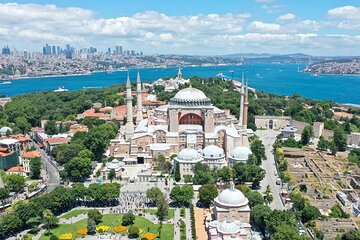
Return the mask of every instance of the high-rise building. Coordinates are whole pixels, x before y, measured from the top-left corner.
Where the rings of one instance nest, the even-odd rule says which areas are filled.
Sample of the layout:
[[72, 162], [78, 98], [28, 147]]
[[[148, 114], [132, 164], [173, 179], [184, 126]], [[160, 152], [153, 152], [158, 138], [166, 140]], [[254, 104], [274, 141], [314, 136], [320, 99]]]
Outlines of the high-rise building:
[[122, 55], [122, 50], [123, 52], [122, 46], [116, 46], [115, 49], [115, 53], [118, 55]]
[[6, 46], [2, 48], [2, 55], [10, 55], [10, 48], [7, 46]]
[[71, 50], [70, 44], [66, 44], [66, 51], [68, 52], [72, 51]]
[[56, 46], [52, 46], [52, 53], [53, 55], [57, 54], [56, 50]]
[[60, 46], [57, 46], [57, 54], [61, 54], [61, 50]]
[[135, 54], [135, 50], [131, 50], [131, 55], [134, 56]]
[[111, 54], [111, 48], [108, 48], [108, 49], [107, 53], [110, 54]]
[[47, 44], [43, 47], [43, 54], [46, 55], [50, 55], [51, 53], [51, 46]]

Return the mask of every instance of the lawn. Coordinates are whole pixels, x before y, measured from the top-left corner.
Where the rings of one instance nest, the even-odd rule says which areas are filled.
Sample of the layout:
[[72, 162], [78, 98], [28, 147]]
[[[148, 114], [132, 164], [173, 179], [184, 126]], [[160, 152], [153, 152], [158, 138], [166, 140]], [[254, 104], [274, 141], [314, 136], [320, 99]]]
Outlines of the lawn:
[[[60, 224], [57, 228], [52, 229], [52, 233], [58, 237], [62, 234], [67, 233], [71, 233], [74, 235], [74, 239], [82, 236], [76, 234], [76, 231], [81, 228], [87, 228], [87, 219], [84, 219], [72, 224]], [[144, 230], [144, 232], [149, 232], [153, 233], [157, 235], [158, 233], [159, 224], [154, 224], [149, 220], [142, 217], [137, 216], [135, 220], [134, 226], [138, 226], [139, 228]], [[121, 225], [122, 214], [107, 214], [103, 216], [102, 222], [98, 225], [104, 225], [112, 227]], [[163, 224], [162, 234], [160, 239], [164, 240], [173, 239], [173, 234], [174, 228], [173, 224]], [[49, 237], [43, 234], [40, 238], [40, 240], [49, 240]]]
[[[169, 214], [165, 217], [169, 219], [174, 218], [174, 210], [173, 208], [169, 208], [168, 213]], [[144, 211], [151, 214], [156, 215], [157, 211], [157, 209], [144, 209]]]
[[86, 213], [90, 210], [82, 209], [76, 209], [71, 211], [67, 213], [66, 213], [58, 218], [62, 218], [67, 219], [73, 217], [74, 217], [81, 214]]

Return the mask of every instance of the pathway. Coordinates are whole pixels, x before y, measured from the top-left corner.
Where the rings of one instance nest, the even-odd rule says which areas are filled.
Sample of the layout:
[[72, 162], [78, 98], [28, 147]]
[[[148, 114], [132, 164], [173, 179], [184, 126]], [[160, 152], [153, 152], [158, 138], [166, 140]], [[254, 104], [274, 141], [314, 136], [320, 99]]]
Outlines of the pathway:
[[180, 240], [180, 225], [178, 223], [180, 219], [180, 210], [179, 208], [175, 208], [174, 217], [174, 240]]
[[189, 208], [185, 208], [185, 216], [186, 232], [186, 239], [192, 239], [191, 223], [191, 217], [190, 210]]

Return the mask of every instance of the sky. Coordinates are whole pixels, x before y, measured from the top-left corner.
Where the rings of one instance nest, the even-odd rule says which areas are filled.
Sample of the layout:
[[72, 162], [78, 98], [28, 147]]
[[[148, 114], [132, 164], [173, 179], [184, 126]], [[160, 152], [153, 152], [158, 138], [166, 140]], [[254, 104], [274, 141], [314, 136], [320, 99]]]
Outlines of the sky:
[[173, 0], [169, 1], [161, 0], [42, 0], [9, 2], [0, 0], [0, 46], [9, 45], [12, 49], [32, 51], [41, 51], [44, 44], [63, 46], [67, 43], [76, 48], [87, 48], [92, 46], [104, 51], [109, 47], [114, 49], [116, 45], [121, 45], [126, 49], [132, 49], [149, 54], [168, 54], [219, 55], [241, 53], [275, 53], [279, 54], [298, 53], [327, 56], [342, 55], [360, 55], [360, 0]]

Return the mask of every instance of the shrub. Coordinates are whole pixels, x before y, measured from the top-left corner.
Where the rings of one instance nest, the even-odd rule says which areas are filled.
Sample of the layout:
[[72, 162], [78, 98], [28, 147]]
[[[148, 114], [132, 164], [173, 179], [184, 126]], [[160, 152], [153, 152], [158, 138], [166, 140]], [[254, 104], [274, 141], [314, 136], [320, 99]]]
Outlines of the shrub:
[[55, 235], [51, 235], [50, 238], [50, 240], [58, 240], [58, 237]]
[[157, 236], [155, 234], [151, 233], [145, 233], [143, 236], [144, 239], [147, 240], [155, 240]]
[[128, 229], [129, 237], [133, 238], [137, 238], [139, 234], [140, 231], [138, 227], [136, 226], [130, 226]]
[[88, 233], [88, 229], [86, 228], [80, 228], [82, 229], [78, 229], [76, 232], [77, 234], [82, 235], [87, 235]]
[[113, 229], [114, 231], [118, 233], [123, 232], [127, 230], [127, 227], [125, 226], [115, 226]]
[[111, 228], [108, 226], [101, 225], [101, 226], [96, 227], [96, 231], [99, 232], [105, 232], [109, 230]]
[[72, 240], [73, 238], [73, 234], [71, 233], [66, 233], [61, 235], [60, 234], [59, 240]]

